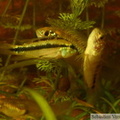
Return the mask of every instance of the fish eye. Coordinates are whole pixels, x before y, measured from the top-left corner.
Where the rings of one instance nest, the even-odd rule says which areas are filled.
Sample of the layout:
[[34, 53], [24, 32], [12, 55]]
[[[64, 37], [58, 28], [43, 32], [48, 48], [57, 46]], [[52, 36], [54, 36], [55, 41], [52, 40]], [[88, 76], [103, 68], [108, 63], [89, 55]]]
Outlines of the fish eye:
[[101, 36], [100, 39], [103, 40], [104, 38], [104, 36]]
[[49, 36], [49, 31], [47, 31], [43, 34], [46, 36]]
[[56, 33], [50, 30], [49, 31], [45, 31], [44, 35], [47, 36], [56, 36]]

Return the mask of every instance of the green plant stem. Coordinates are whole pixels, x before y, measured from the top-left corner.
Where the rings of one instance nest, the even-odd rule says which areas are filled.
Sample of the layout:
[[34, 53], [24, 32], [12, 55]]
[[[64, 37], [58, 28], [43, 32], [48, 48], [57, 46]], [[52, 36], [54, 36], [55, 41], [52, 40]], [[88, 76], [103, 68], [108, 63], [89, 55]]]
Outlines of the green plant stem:
[[23, 20], [25, 14], [29, 1], [30, 0], [26, 0], [26, 2], [21, 16], [20, 19], [18, 26], [18, 28], [16, 32], [14, 37], [13, 44], [17, 43], [16, 42], [17, 36], [18, 38], [19, 29]]
[[43, 96], [38, 93], [34, 90], [28, 88], [24, 88], [24, 90], [28, 92], [36, 102], [39, 106], [43, 113], [46, 119], [47, 120], [57, 120], [54, 113], [48, 103]]
[[115, 106], [113, 106], [111, 102], [110, 102], [106, 99], [102, 97], [101, 99], [103, 99], [109, 106], [110, 104], [110, 106], [115, 113], [117, 113], [117, 109], [116, 111]]
[[3, 17], [6, 13], [10, 5], [12, 0], [9, 0], [7, 5], [3, 13], [2, 14]]
[[21, 83], [18, 89], [17, 90], [16, 95], [19, 96], [20, 92], [24, 85], [27, 79], [26, 75], [25, 77]]
[[58, 83], [60, 78], [61, 72], [58, 72], [57, 77], [54, 84], [54, 89], [50, 94], [48, 98], [48, 100], [51, 100], [58, 87]]

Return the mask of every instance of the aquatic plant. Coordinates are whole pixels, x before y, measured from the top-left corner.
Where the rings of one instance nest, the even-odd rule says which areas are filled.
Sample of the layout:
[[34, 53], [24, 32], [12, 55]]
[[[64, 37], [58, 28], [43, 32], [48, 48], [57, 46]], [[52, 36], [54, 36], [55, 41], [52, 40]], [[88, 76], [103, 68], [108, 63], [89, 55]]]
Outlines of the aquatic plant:
[[[40, 115], [36, 118], [37, 114], [29, 114], [34, 107], [29, 100], [33, 97], [32, 103], [37, 102], [40, 109], [42, 104], [47, 100], [47, 104], [51, 105], [52, 110], [49, 111], [53, 112], [46, 115], [50, 115], [54, 112], [58, 119], [67, 120], [89, 119], [90, 113], [101, 113], [105, 112], [114, 113], [120, 112], [119, 105], [120, 99], [119, 92], [119, 79], [116, 78], [119, 77], [119, 74], [114, 74], [112, 78], [117, 80], [113, 81], [107, 76], [110, 72], [106, 73], [106, 78], [102, 80], [103, 84], [103, 96], [95, 107], [92, 106], [83, 101], [86, 99], [85, 92], [85, 86], [82, 80], [82, 74], [78, 75], [75, 71], [76, 66], [68, 63], [68, 61], [52, 59], [53, 60], [47, 59], [41, 60], [37, 58], [35, 59], [28, 59], [20, 61], [16, 60], [10, 54], [7, 60], [1, 55], [0, 65], [0, 69], [1, 73], [0, 78], [1, 79], [0, 84], [1, 103], [3, 109], [0, 109], [1, 114], [0, 118], [5, 120], [9, 119], [13, 119], [9, 115], [13, 109], [16, 113], [25, 109], [21, 109], [13, 104], [18, 101], [24, 106], [28, 112], [28, 117], [25, 113], [22, 117], [27, 117], [20, 119], [44, 119], [42, 112], [38, 110], [34, 113], [37, 113]], [[17, 44], [39, 41], [39, 39], [36, 40], [32, 37], [35, 37], [35, 30], [40, 27], [47, 26], [57, 27], [66, 31], [71, 30], [74, 30], [69, 34], [75, 38], [76, 38], [79, 30], [81, 31], [84, 30], [88, 34], [92, 27], [99, 27], [103, 28], [113, 35], [116, 40], [111, 41], [118, 41], [115, 43], [119, 43], [120, 26], [119, 25], [120, 10], [118, 6], [119, 1], [113, 0], [74, 0], [69, 1], [67, 0], [62, 0], [58, 1], [54, 0], [43, 0], [25, 1], [19, 0], [19, 6], [15, 0], [3, 1], [1, 0], [0, 3], [4, 4], [0, 11], [1, 15], [0, 19], [1, 33], [1, 41], [5, 40], [10, 43]], [[110, 55], [107, 60], [119, 60], [119, 44], [113, 44], [116, 46], [111, 46], [108, 48], [113, 48], [111, 53], [114, 53], [114, 56]], [[112, 67], [112, 71], [116, 73], [119, 72], [119, 62], [116, 62]], [[38, 101], [41, 95], [45, 97], [45, 101], [43, 100], [42, 102]], [[69, 82], [73, 83], [73, 88], [70, 88]], [[32, 89], [27, 89], [28, 93], [24, 87], [29, 87]], [[81, 59], [78, 59], [75, 61], [77, 64], [77, 60], [81, 63]], [[13, 102], [5, 102], [5, 99], [9, 100]], [[24, 100], [28, 101], [23, 103], [20, 101]], [[4, 110], [8, 110], [6, 115]], [[108, 66], [112, 62], [108, 62]], [[64, 87], [69, 88], [67, 89], [63, 89]], [[73, 98], [78, 98], [82, 100], [75, 99]], [[27, 94], [30, 92], [31, 96]], [[80, 54], [79, 58], [83, 55]], [[14, 62], [10, 59], [13, 58]], [[48, 34], [45, 34], [47, 38]], [[27, 40], [23, 39], [27, 37]], [[6, 98], [2, 100], [2, 97]], [[3, 6], [5, 8], [3, 11]], [[27, 107], [31, 105], [28, 109]], [[82, 46], [81, 48], [86, 47]], [[44, 113], [47, 113], [45, 110]], [[60, 111], [64, 111], [63, 113]]]

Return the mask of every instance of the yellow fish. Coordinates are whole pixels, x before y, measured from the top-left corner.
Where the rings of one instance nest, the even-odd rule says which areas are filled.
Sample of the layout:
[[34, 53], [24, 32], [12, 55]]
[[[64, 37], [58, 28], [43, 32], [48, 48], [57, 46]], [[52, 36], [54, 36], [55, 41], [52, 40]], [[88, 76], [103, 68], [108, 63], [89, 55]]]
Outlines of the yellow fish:
[[84, 78], [87, 88], [86, 87], [88, 95], [87, 97], [89, 98], [87, 98], [89, 103], [94, 104], [96, 100], [97, 97], [100, 96], [101, 89], [100, 86], [101, 75], [100, 74], [102, 67], [102, 57], [104, 54], [104, 52], [106, 44], [105, 33], [101, 30], [97, 28], [93, 29], [93, 30], [89, 36], [87, 43], [87, 46], [84, 53], [84, 57], [83, 70]]
[[8, 54], [20, 56], [19, 59], [20, 61], [20, 57], [22, 61], [24, 59], [37, 58], [41, 59], [48, 58], [57, 58], [55, 59], [62, 58], [66, 58], [71, 56], [75, 54], [77, 54], [77, 49], [69, 42], [63, 39], [54, 39], [52, 40], [42, 40], [35, 42], [29, 43], [25, 43], [22, 45], [18, 45], [4, 44], [1, 46], [0, 47], [0, 53], [3, 54]]

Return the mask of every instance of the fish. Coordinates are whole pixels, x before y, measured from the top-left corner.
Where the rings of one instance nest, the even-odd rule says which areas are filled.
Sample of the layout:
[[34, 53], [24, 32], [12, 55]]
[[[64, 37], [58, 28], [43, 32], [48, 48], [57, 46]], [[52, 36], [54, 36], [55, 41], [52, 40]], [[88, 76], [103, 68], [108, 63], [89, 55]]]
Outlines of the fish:
[[90, 34], [88, 38], [87, 45], [87, 46], [84, 52], [84, 57], [83, 68], [83, 72], [84, 80], [86, 85], [87, 93], [87, 99], [88, 103], [93, 104], [95, 104], [95, 101], [97, 101], [97, 99], [100, 95], [101, 91], [101, 84], [100, 86], [101, 78], [101, 73], [100, 75], [102, 68], [102, 58], [104, 54], [104, 51], [106, 47], [106, 41], [105, 32], [98, 28], [94, 28]]
[[1, 112], [6, 115], [10, 117], [18, 117], [23, 115], [26, 114], [27, 110], [26, 112], [25, 106], [24, 106], [19, 102], [20, 103], [16, 102], [16, 101], [10, 104], [11, 103], [7, 102], [11, 100], [5, 101], [5, 99], [0, 99], [0, 106], [1, 104], [0, 112]]
[[42, 42], [42, 40], [35, 42], [29, 43], [25, 43], [21, 45], [14, 45], [8, 44], [4, 44], [1, 46], [0, 47], [0, 53], [3, 54], [9, 54], [13, 55], [20, 56], [22, 60], [26, 59], [35, 58], [41, 59], [50, 58], [50, 59], [54, 58], [58, 59], [59, 58], [66, 58], [71, 56], [75, 54], [77, 54], [77, 49], [69, 42], [63, 39], [53, 39], [55, 40], [51, 39], [53, 40], [43, 40]]
[[[0, 112], [8, 117], [11, 117], [11, 119], [15, 119], [15, 120], [19, 118], [23, 120], [26, 120], [28, 118], [33, 118], [38, 120], [43, 114], [43, 113], [39, 107], [36, 103], [35, 101], [29, 99], [13, 98], [1, 98], [0, 101]], [[50, 103], [50, 106], [54, 112], [56, 116], [62, 115], [66, 113], [69, 110], [70, 106], [72, 103], [71, 101], [64, 101], [62, 102], [57, 102], [54, 104]]]

